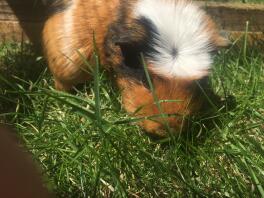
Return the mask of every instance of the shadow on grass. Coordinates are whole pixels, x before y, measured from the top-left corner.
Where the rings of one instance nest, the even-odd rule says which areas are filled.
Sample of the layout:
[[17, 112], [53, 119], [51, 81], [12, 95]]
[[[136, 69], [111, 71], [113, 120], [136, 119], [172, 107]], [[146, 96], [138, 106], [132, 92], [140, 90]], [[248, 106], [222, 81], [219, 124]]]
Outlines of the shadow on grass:
[[[45, 69], [44, 65], [44, 61], [40, 55], [40, 50], [30, 44], [22, 43], [19, 44], [15, 43], [4, 43], [0, 45], [0, 108], [0, 113], [4, 114], [8, 114], [16, 111], [17, 102], [21, 96], [17, 93], [13, 93], [17, 91], [17, 86], [23, 86], [25, 90], [30, 90], [30, 85], [28, 82], [34, 83], [39, 80], [41, 74]], [[0, 120], [8, 120], [8, 116], [1, 116]], [[27, 83], [23, 81], [24, 79]]]

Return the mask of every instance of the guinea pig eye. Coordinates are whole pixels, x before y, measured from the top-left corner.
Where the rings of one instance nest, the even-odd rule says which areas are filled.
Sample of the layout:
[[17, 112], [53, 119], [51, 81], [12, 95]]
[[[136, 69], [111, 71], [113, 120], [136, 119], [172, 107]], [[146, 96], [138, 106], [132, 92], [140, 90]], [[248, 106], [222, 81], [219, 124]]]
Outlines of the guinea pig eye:
[[142, 69], [142, 63], [140, 54], [142, 51], [140, 46], [135, 44], [123, 44], [119, 46], [121, 47], [120, 48], [122, 53], [123, 62], [124, 66], [129, 67], [131, 69]]
[[122, 53], [122, 59], [123, 59], [121, 67], [119, 67], [118, 72], [120, 74], [129, 77], [129, 79], [134, 79], [136, 83], [137, 82], [143, 85], [147, 88], [149, 88], [143, 66], [141, 58], [141, 52], [143, 52], [143, 50], [142, 46], [134, 44], [121, 44], [123, 45], [119, 45]]

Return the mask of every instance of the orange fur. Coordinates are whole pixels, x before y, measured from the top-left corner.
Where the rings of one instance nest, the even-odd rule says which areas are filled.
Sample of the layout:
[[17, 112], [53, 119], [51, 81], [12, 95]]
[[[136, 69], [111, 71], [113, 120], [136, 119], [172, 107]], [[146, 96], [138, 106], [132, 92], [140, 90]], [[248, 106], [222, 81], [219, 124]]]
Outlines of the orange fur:
[[[191, 114], [195, 114], [199, 109], [203, 105], [204, 99], [201, 95], [198, 87], [196, 83], [192, 81], [186, 80], [168, 80], [160, 79], [159, 77], [153, 76], [153, 84], [155, 88], [155, 94], [158, 100], [160, 100], [160, 108], [156, 105], [156, 101], [151, 91], [141, 84], [132, 80], [128, 80], [127, 78], [119, 77], [118, 82], [119, 87], [122, 89], [122, 93], [123, 103], [126, 110], [131, 113], [136, 113], [136, 116], [142, 117], [159, 115], [163, 113], [166, 114], [171, 115], [168, 119], [163, 119], [159, 116], [155, 118], [144, 120], [140, 124], [147, 132], [156, 134], [161, 135], [166, 135], [166, 123], [170, 127], [173, 132], [179, 132], [184, 126], [185, 121], [185, 117]], [[138, 107], [140, 109], [137, 113]]]
[[88, 59], [90, 59], [94, 49], [93, 42], [93, 33], [96, 33], [96, 41], [103, 64], [105, 59], [103, 51], [104, 51], [103, 47], [104, 39], [107, 33], [108, 27], [113, 20], [115, 20], [115, 14], [120, 0], [103, 1], [93, 0], [86, 1], [76, 0], [64, 11], [51, 16], [46, 22], [44, 27], [43, 34], [44, 51], [46, 55], [50, 69], [54, 76], [56, 88], [60, 90], [69, 90], [75, 85], [89, 79], [90, 75], [82, 70], [83, 64], [82, 59], [78, 53], [77, 50]]

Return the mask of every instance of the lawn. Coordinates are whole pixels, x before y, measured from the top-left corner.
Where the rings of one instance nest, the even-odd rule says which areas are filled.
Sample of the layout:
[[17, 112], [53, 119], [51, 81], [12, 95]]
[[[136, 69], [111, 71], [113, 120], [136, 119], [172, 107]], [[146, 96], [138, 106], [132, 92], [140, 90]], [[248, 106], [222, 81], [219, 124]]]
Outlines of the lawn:
[[[263, 53], [256, 48], [244, 46], [230, 48], [219, 52], [215, 58], [214, 68], [210, 80], [215, 93], [221, 97], [222, 104], [211, 117], [192, 118], [193, 123], [186, 134], [177, 135], [173, 138], [161, 139], [152, 139], [143, 133], [141, 129], [134, 124], [136, 120], [130, 118], [121, 107], [120, 94], [104, 72], [98, 64], [99, 72], [93, 72], [97, 78], [76, 91], [73, 95], [55, 91], [52, 87], [52, 80], [42, 57], [34, 53], [30, 45], [12, 44], [1, 44], [0, 49], [0, 120], [12, 123], [15, 127], [24, 144], [33, 155], [34, 159], [41, 164], [46, 185], [59, 197], [199, 197], [264, 197], [264, 94], [263, 90], [264, 82], [264, 64]], [[203, 123], [212, 122], [210, 127]]]

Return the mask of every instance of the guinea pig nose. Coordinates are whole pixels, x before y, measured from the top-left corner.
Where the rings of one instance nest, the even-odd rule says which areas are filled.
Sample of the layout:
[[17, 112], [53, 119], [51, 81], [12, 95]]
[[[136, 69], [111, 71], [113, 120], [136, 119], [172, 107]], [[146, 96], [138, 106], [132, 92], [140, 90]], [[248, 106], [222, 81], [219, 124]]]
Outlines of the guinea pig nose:
[[163, 126], [159, 128], [155, 131], [156, 134], [162, 137], [167, 137], [171, 135], [174, 135], [181, 132], [179, 131], [175, 128], [168, 126], [164, 125], [166, 126]]

